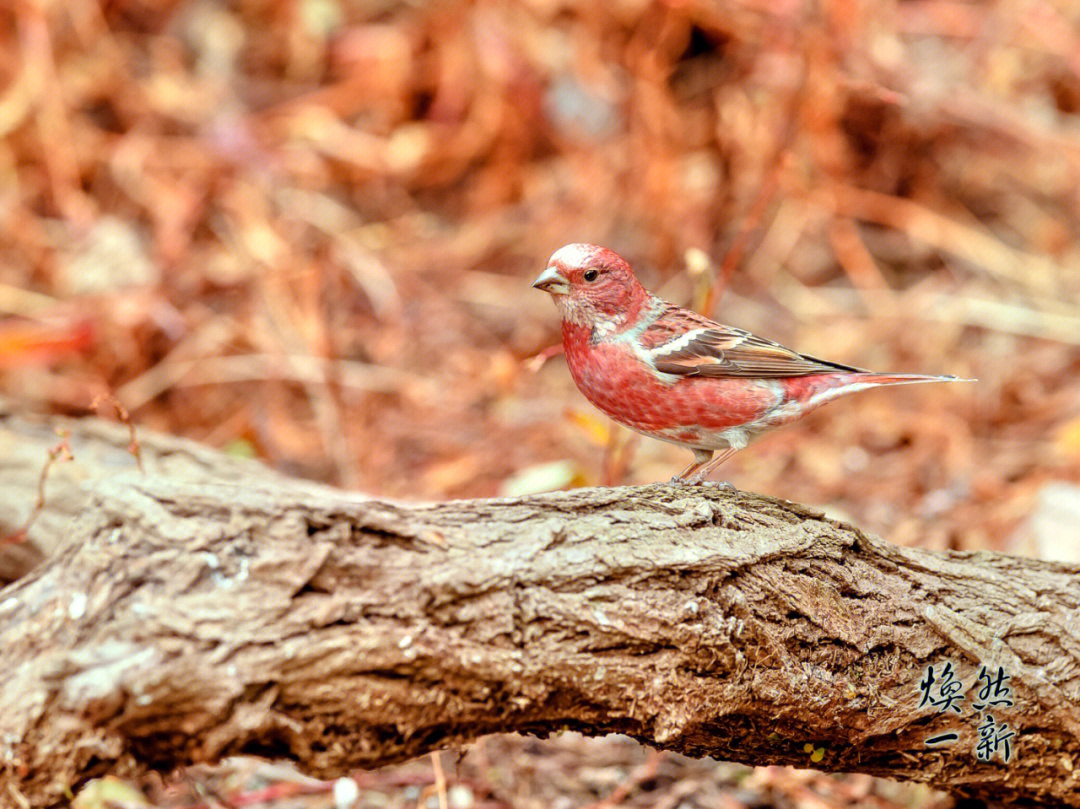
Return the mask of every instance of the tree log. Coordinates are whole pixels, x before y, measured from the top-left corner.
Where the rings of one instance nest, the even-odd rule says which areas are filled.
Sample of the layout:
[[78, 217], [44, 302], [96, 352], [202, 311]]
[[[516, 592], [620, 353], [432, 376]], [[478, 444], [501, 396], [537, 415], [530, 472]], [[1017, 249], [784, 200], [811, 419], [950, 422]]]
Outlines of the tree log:
[[[959, 795], [1023, 805], [1080, 805], [1080, 568], [990, 553], [945, 553], [892, 546], [803, 506], [744, 492], [671, 485], [579, 490], [525, 498], [421, 504], [385, 502], [279, 476], [258, 465], [221, 459], [218, 480], [210, 463], [187, 464], [192, 474], [118, 471], [120, 461], [92, 470], [77, 483], [79, 514], [62, 526], [63, 541], [46, 561], [0, 593], [0, 804], [22, 797], [33, 806], [60, 805], [67, 790], [107, 771], [121, 776], [246, 753], [293, 759], [307, 772], [327, 777], [397, 761], [501, 731], [546, 734], [568, 727], [588, 734], [625, 733], [657, 748], [754, 764], [787, 764], [924, 782]], [[979, 672], [1004, 670], [1012, 703], [985, 709], [1014, 733], [1008, 764], [1000, 747], [989, 762], [977, 758]], [[927, 696], [940, 697], [946, 662], [963, 684], [961, 714], [922, 704], [919, 684], [933, 665], [938, 679]], [[126, 444], [125, 433], [89, 421], [69, 421], [77, 463], [87, 443]], [[7, 413], [0, 429], [44, 450], [56, 438], [50, 430]], [[218, 456], [163, 437], [143, 436], [143, 444], [209, 460]], [[956, 742], [928, 746], [928, 737], [957, 732]], [[3, 453], [0, 475], [18, 478]]]
[[[123, 425], [99, 419], [37, 418], [19, 414], [12, 404], [0, 398], [0, 541], [21, 529], [34, 507], [41, 474], [50, 449], [66, 438], [74, 455], [71, 462], [56, 463], [49, 469], [44, 487], [45, 506], [31, 523], [27, 542], [0, 545], [0, 585], [16, 580], [57, 550], [68, 537], [69, 523], [88, 506], [93, 480], [137, 467], [130, 446], [132, 433]], [[238, 483], [253, 475], [262, 478], [284, 479], [280, 474], [260, 464], [229, 456], [195, 442], [142, 429], [138, 431], [139, 456], [147, 474], [183, 481], [212, 483], [223, 481]]]

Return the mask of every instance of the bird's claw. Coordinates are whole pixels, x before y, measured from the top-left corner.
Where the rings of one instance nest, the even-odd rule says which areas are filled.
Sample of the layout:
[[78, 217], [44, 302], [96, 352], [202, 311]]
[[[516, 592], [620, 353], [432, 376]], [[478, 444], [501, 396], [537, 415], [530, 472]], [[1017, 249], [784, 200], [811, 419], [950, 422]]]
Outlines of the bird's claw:
[[671, 485], [705, 486], [719, 488], [731, 491], [738, 491], [734, 485], [727, 481], [719, 481], [691, 478], [683, 478], [675, 474], [670, 481]]

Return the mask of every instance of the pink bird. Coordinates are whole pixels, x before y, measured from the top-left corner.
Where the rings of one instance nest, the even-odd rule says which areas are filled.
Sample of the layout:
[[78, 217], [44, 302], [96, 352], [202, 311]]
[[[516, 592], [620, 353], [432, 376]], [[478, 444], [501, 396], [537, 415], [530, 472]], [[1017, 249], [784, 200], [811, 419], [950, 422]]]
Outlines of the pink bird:
[[743, 330], [723, 325], [658, 298], [641, 285], [624, 259], [609, 249], [589, 244], [570, 244], [556, 251], [532, 286], [551, 294], [561, 317], [564, 353], [572, 376], [583, 396], [612, 419], [646, 436], [691, 448], [696, 459], [671, 482], [701, 483], [717, 466], [764, 431], [792, 422], [823, 404], [843, 396], [882, 385], [958, 381], [957, 377], [876, 373], [807, 356]]

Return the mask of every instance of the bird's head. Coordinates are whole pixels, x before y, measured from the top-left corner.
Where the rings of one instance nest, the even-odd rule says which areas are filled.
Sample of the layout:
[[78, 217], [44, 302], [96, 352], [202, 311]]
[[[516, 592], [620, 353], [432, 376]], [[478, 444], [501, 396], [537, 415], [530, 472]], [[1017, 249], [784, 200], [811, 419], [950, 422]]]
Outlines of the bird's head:
[[634, 275], [628, 263], [620, 256], [607, 248], [586, 244], [569, 244], [556, 251], [549, 260], [547, 267], [534, 281], [533, 286], [551, 294], [563, 318], [584, 325], [596, 325], [597, 321], [619, 322], [635, 316], [650, 296]]

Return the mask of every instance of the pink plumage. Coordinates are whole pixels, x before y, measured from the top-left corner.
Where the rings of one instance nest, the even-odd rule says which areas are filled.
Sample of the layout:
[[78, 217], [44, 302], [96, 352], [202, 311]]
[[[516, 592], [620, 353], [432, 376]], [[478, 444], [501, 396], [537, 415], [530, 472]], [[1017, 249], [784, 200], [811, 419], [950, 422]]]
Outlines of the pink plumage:
[[700, 483], [717, 465], [762, 432], [797, 419], [830, 400], [875, 386], [927, 382], [960, 381], [956, 377], [876, 373], [807, 356], [745, 331], [720, 324], [656, 297], [639, 283], [627, 262], [611, 250], [594, 245], [570, 244], [555, 252], [533, 286], [552, 294], [562, 320], [563, 347], [573, 380], [588, 400], [614, 420], [650, 437], [686, 446], [695, 453], [695, 461], [672, 480]]

